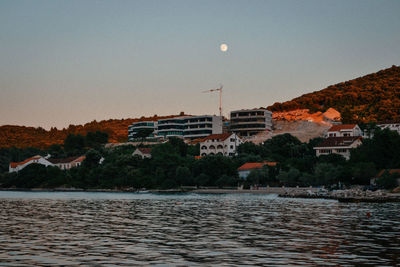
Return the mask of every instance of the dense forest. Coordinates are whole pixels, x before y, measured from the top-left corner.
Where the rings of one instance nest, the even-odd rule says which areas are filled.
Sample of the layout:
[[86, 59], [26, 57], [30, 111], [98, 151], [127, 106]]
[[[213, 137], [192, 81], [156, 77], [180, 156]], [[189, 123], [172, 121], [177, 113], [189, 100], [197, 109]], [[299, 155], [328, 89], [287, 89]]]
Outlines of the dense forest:
[[[313, 147], [323, 139], [318, 137], [305, 144], [289, 134], [278, 135], [259, 145], [247, 142], [239, 146], [238, 155], [234, 157], [216, 156], [207, 156], [196, 160], [195, 156], [199, 154], [199, 145], [188, 145], [178, 138], [171, 138], [169, 142], [152, 146], [152, 159], [144, 159], [132, 155], [136, 147], [130, 145], [104, 149], [103, 143], [107, 142], [107, 135], [99, 132], [89, 134], [85, 136], [77, 135], [69, 135], [62, 145], [53, 145], [48, 150], [8, 148], [0, 149], [0, 187], [9, 188], [51, 188], [62, 187], [66, 188], [123, 189], [157, 188], [162, 189], [178, 188], [183, 186], [234, 187], [241, 183], [247, 188], [251, 185], [266, 186], [320, 186], [337, 187], [339, 183], [343, 185], [361, 184], [369, 186], [370, 180], [380, 169], [400, 168], [400, 135], [394, 131], [375, 129], [374, 138], [364, 140], [362, 145], [352, 151], [350, 160], [346, 161], [342, 156], [333, 154], [316, 158]], [[86, 158], [81, 166], [66, 171], [55, 167], [32, 164], [17, 173], [8, 173], [8, 164], [12, 161], [19, 161], [37, 154], [45, 155], [49, 153], [57, 157], [86, 154]], [[237, 168], [247, 162], [262, 162], [271, 161], [278, 162], [277, 166], [265, 166], [264, 169], [251, 172], [246, 181], [239, 179]], [[381, 187], [390, 188], [395, 186], [397, 177], [386, 173], [379, 183]]]
[[320, 111], [324, 112], [330, 107], [334, 108], [340, 112], [344, 121], [349, 123], [354, 122], [383, 122], [387, 121], [400, 120], [400, 67], [396, 66], [384, 70], [345, 82], [330, 86], [322, 90], [306, 94], [289, 101], [281, 103], [276, 103], [267, 108], [272, 111], [287, 111], [299, 109], [309, 109], [313, 112]]
[[148, 120], [155, 120], [174, 117], [179, 115], [161, 116], [154, 115], [153, 117], [145, 117], [130, 119], [116, 119], [104, 120], [99, 122], [95, 121], [90, 122], [83, 125], [69, 125], [69, 127], [59, 130], [56, 128], [51, 128], [50, 130], [46, 130], [40, 127], [34, 128], [36, 127], [14, 126], [10, 125], [0, 126], [0, 148], [5, 148], [16, 147], [21, 148], [34, 147], [42, 149], [48, 148], [51, 144], [62, 144], [65, 138], [70, 134], [75, 134], [85, 135], [89, 132], [98, 131], [106, 132], [109, 137], [109, 142], [113, 143], [126, 142], [128, 137], [128, 127], [131, 123]]

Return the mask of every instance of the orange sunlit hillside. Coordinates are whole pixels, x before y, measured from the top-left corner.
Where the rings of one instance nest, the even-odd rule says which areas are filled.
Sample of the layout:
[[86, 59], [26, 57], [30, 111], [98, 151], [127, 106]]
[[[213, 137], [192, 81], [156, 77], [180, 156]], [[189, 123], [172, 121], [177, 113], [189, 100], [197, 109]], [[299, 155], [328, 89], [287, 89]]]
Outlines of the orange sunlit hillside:
[[274, 104], [267, 109], [280, 112], [301, 109], [309, 109], [313, 112], [319, 111], [323, 112], [331, 107], [337, 110], [342, 114], [342, 118], [348, 121], [359, 122], [367, 122], [372, 121], [379, 122], [400, 120], [400, 67], [395, 66], [384, 70], [345, 82], [330, 86], [322, 90], [306, 94], [286, 102]]
[[87, 132], [96, 131], [103, 131], [109, 133], [109, 141], [114, 143], [127, 141], [128, 131], [128, 126], [134, 122], [149, 120], [154, 120], [175, 117], [179, 115], [171, 115], [169, 116], [164, 116], [142, 117], [138, 119], [116, 119], [104, 120], [99, 122], [95, 121], [90, 122], [83, 125], [70, 125], [68, 128], [60, 130], [52, 128], [48, 131], [42, 128], [19, 126], [12, 126], [10, 125], [0, 126], [0, 148], [17, 147], [22, 148], [29, 147], [46, 148], [53, 144], [62, 144], [67, 136], [70, 134], [77, 134], [86, 135]]

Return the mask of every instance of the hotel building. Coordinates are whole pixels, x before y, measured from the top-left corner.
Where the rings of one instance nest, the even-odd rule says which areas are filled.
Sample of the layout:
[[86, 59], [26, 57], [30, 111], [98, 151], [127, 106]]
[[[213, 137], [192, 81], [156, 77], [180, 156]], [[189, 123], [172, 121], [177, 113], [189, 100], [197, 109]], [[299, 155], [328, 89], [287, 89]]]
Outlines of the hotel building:
[[139, 132], [139, 131], [147, 129], [153, 130], [153, 134], [152, 132], [148, 137], [150, 138], [154, 137], [154, 131], [156, 130], [157, 126], [157, 122], [153, 121], [141, 121], [143, 122], [138, 122], [131, 124], [133, 125], [128, 126], [128, 140], [130, 141], [134, 141], [134, 140]]
[[235, 133], [243, 137], [248, 137], [253, 136], [261, 132], [266, 131], [272, 131], [272, 112], [262, 108], [259, 109], [246, 109], [231, 111], [230, 126], [230, 131]]

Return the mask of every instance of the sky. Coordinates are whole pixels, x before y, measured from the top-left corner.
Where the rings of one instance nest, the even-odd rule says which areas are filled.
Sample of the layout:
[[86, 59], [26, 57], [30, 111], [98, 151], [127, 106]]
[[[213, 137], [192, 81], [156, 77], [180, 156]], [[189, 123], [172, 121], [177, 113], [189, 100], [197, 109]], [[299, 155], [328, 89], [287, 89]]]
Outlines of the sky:
[[[182, 111], [188, 114], [218, 114], [218, 94], [201, 92], [223, 85], [223, 112], [226, 117], [232, 109], [266, 107], [276, 102], [286, 101], [306, 93], [322, 89], [330, 85], [400, 64], [400, 1], [396, 0], [306, 0], [278, 1], [192, 0], [115, 0], [111, 1], [45, 0], [0, 0], [0, 125], [19, 125], [63, 128], [71, 124], [82, 124], [94, 120], [132, 118], [144, 116], [177, 114]], [[223, 43], [228, 44], [228, 51], [222, 52], [219, 47]]]

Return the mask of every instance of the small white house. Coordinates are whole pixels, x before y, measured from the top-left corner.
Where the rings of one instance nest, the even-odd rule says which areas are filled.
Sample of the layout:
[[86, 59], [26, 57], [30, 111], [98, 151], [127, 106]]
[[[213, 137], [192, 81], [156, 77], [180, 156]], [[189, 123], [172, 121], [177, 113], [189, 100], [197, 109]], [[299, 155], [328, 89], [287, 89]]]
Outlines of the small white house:
[[151, 150], [153, 149], [149, 148], [145, 148], [139, 147], [141, 148], [137, 148], [133, 153], [132, 156], [136, 156], [134, 155], [141, 157], [142, 159], [147, 158], [151, 158]]
[[45, 158], [39, 155], [36, 155], [36, 156], [29, 158], [21, 162], [11, 162], [9, 165], [9, 172], [17, 172], [30, 165], [31, 164], [40, 164], [45, 166], [47, 166], [45, 167], [54, 165]]
[[329, 129], [325, 135], [326, 138], [331, 137], [353, 137], [362, 136], [363, 134], [362, 130], [360, 128], [357, 124], [344, 124], [340, 125], [334, 125]]
[[254, 162], [249, 162], [244, 164], [237, 169], [238, 170], [238, 174], [241, 179], [247, 179], [248, 175], [252, 172], [251, 171], [257, 170], [261, 170], [264, 166], [276, 166], [277, 164], [277, 162], [265, 162], [257, 163], [259, 162], [253, 163]]
[[87, 157], [85, 156], [77, 156], [79, 157], [74, 157], [55, 159], [49, 158], [48, 161], [52, 163], [55, 166], [63, 170], [68, 170], [71, 168], [80, 166], [85, 158]]
[[221, 134], [216, 134], [210, 135], [202, 139], [200, 143], [200, 156], [214, 155], [218, 155], [216, 154], [227, 156], [233, 156], [237, 154], [237, 147], [243, 142], [241, 138], [237, 135], [233, 133], [225, 133]]
[[358, 136], [348, 136], [344, 137], [329, 137], [326, 139], [321, 143], [315, 147], [313, 148], [316, 152], [316, 156], [318, 157], [322, 155], [337, 154], [342, 155], [346, 160], [350, 159], [350, 153], [351, 149], [355, 148], [362, 144], [362, 137]]

